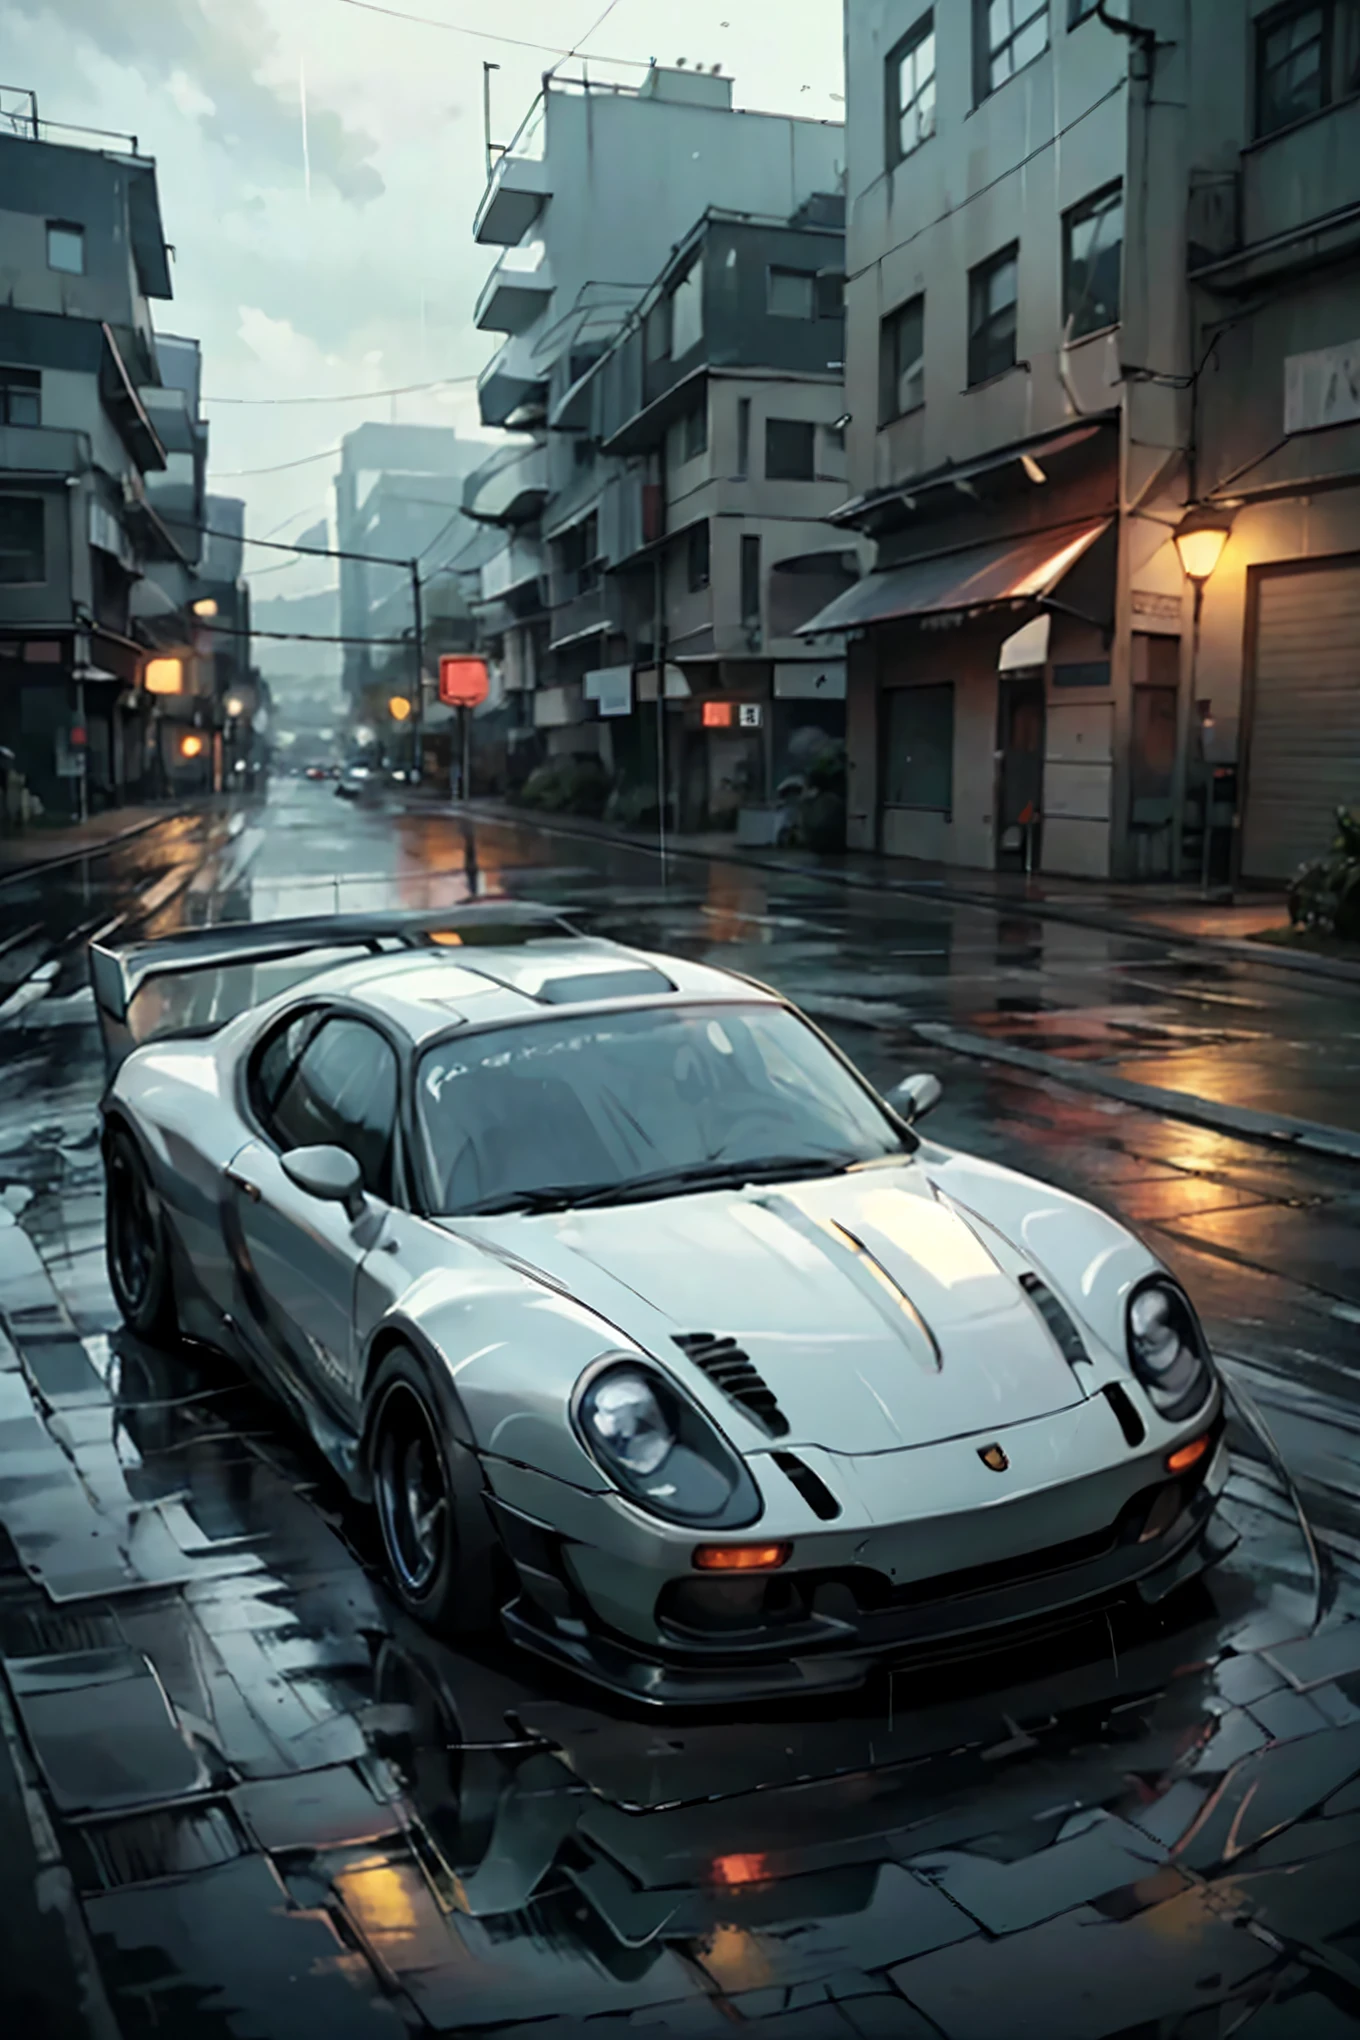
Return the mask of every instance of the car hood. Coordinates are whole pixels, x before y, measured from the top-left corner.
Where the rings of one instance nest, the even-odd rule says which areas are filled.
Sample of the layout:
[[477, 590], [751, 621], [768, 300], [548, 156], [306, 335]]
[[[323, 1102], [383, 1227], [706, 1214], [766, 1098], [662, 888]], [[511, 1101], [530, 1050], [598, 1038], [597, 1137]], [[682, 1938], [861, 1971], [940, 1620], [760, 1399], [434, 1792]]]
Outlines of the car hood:
[[1017, 1279], [1030, 1263], [1005, 1237], [943, 1193], [921, 1160], [811, 1182], [703, 1193], [557, 1215], [457, 1222], [457, 1226], [574, 1297], [661, 1360], [747, 1449], [768, 1441], [683, 1349], [702, 1335], [735, 1342], [773, 1395], [788, 1428], [780, 1440], [850, 1454], [898, 1449], [1039, 1417], [1081, 1401], [1085, 1391]]

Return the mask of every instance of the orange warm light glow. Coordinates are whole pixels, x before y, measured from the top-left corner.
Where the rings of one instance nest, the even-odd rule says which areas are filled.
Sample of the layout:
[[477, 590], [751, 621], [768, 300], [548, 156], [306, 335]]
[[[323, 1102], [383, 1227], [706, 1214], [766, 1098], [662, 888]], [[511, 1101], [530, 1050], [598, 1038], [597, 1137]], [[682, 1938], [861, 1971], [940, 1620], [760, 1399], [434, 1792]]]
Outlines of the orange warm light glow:
[[693, 1562], [695, 1569], [713, 1571], [749, 1571], [774, 1569], [785, 1565], [792, 1547], [786, 1542], [750, 1545], [700, 1545], [694, 1551]]
[[193, 759], [202, 755], [204, 748], [203, 738], [194, 732], [186, 735], [181, 739], [179, 748], [182, 756], [187, 759]]
[[158, 695], [179, 695], [183, 690], [183, 663], [179, 658], [161, 657], [148, 660], [144, 674], [144, 683], [147, 692]]
[[388, 710], [393, 719], [400, 723], [405, 722], [412, 715], [412, 705], [409, 699], [403, 695], [393, 695], [388, 701]]
[[1193, 1440], [1169, 1454], [1166, 1460], [1166, 1469], [1173, 1474], [1178, 1474], [1187, 1470], [1197, 1464], [1209, 1451], [1211, 1439], [1206, 1435]]
[[729, 1887], [770, 1881], [773, 1875], [770, 1858], [762, 1853], [728, 1855], [716, 1858], [712, 1866], [712, 1882]]
[[703, 728], [728, 728], [734, 725], [734, 705], [731, 701], [715, 700], [707, 700], [702, 703], [701, 719]]
[[432, 931], [429, 938], [435, 946], [447, 946], [452, 947], [463, 946], [463, 939], [459, 933], [449, 930]]

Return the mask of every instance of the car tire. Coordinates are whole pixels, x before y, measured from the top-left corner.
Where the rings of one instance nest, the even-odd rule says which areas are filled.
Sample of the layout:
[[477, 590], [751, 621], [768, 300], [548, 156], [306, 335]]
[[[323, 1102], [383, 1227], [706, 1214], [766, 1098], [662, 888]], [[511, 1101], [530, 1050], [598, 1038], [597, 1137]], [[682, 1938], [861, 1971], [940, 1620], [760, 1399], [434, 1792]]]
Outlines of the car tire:
[[494, 1629], [501, 1607], [502, 1551], [485, 1504], [483, 1482], [474, 1456], [454, 1438], [447, 1411], [424, 1362], [408, 1346], [397, 1346], [382, 1361], [370, 1395], [369, 1456], [374, 1500], [391, 1589], [404, 1609], [427, 1627], [446, 1636], [470, 1638]]
[[133, 1137], [120, 1126], [113, 1131], [105, 1146], [105, 1231], [107, 1276], [119, 1311], [128, 1329], [153, 1343], [172, 1339], [179, 1329], [168, 1238], [146, 1165]]

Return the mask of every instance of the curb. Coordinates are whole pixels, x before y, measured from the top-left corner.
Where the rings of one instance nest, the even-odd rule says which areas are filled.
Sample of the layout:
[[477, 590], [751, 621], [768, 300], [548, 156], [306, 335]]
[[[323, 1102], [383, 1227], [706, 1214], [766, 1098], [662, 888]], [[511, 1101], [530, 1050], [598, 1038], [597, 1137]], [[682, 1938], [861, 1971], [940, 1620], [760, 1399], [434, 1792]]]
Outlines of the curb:
[[1183, 1120], [1229, 1136], [1316, 1154], [1329, 1159], [1360, 1163], [1360, 1132], [1204, 1099], [1193, 1094], [1141, 1084], [1076, 1062], [959, 1031], [939, 1022], [914, 1023], [909, 1031], [927, 1044], [976, 1060], [1006, 1065], [1167, 1117]]
[[[1003, 898], [938, 881], [915, 881], [886, 874], [878, 879], [819, 866], [780, 862], [740, 848], [717, 850], [667, 843], [666, 857], [711, 863], [732, 863], [784, 876], [790, 875], [861, 891], [895, 894], [980, 908], [1001, 915], [1009, 912], [1154, 943], [1161, 942], [1169, 950], [1188, 948], [1227, 955], [1260, 966], [1360, 983], [1360, 962], [1279, 949], [1247, 939], [1184, 933], [1124, 916], [1103, 916], [1077, 905]], [[452, 803], [447, 811], [464, 819], [506, 822], [572, 838], [616, 844], [660, 856], [657, 840], [629, 832], [540, 817], [534, 811], [487, 803]]]
[[192, 811], [192, 805], [184, 805], [130, 825], [82, 848], [57, 852], [49, 856], [26, 859], [10, 868], [0, 868], [0, 888], [40, 873], [95, 857], [121, 844]]

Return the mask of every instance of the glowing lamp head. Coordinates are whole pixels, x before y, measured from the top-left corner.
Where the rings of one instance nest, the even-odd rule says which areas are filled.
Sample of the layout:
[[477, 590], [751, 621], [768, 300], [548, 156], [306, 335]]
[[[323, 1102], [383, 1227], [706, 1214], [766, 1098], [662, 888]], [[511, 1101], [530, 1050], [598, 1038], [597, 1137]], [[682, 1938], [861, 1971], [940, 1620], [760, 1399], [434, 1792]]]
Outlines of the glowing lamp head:
[[175, 657], [159, 657], [148, 660], [144, 674], [144, 683], [147, 692], [154, 695], [171, 696], [180, 694], [183, 690], [183, 661]]
[[210, 619], [218, 616], [218, 604], [214, 598], [200, 598], [192, 603], [192, 613], [197, 617]]
[[388, 700], [388, 710], [394, 721], [398, 723], [403, 723], [408, 720], [412, 712], [412, 708], [410, 700], [407, 696], [395, 694]]
[[1208, 518], [1192, 513], [1184, 519], [1173, 536], [1183, 572], [1190, 580], [1201, 585], [1209, 579], [1217, 567], [1227, 542], [1230, 528], [1226, 520]]
[[202, 755], [204, 748], [204, 741], [201, 735], [191, 732], [182, 737], [179, 745], [180, 755], [187, 760], [193, 760]]
[[227, 715], [232, 718], [238, 718], [243, 715], [245, 707], [243, 700], [238, 696], [230, 696], [225, 703], [225, 710]]

